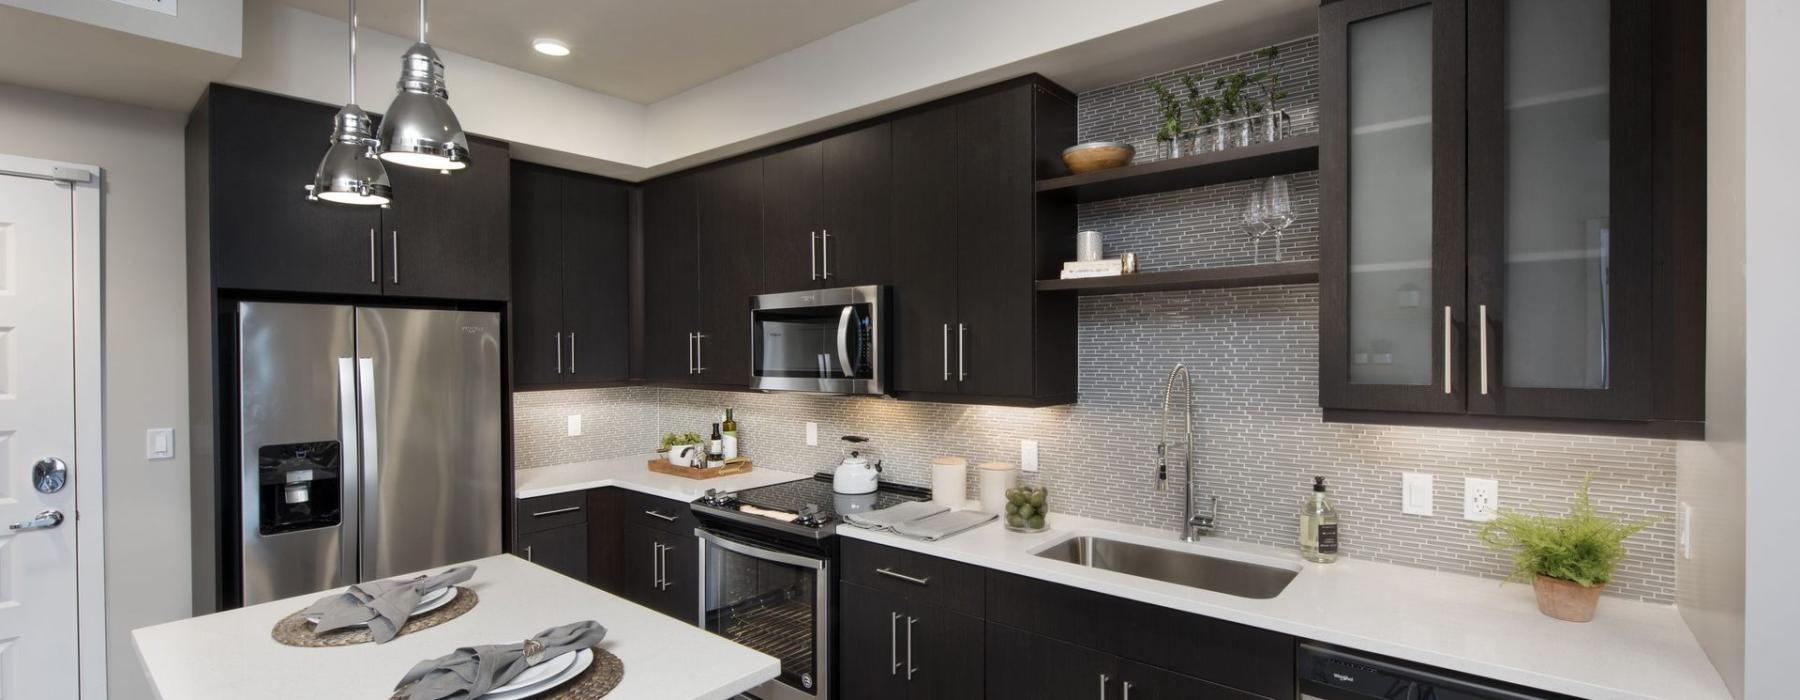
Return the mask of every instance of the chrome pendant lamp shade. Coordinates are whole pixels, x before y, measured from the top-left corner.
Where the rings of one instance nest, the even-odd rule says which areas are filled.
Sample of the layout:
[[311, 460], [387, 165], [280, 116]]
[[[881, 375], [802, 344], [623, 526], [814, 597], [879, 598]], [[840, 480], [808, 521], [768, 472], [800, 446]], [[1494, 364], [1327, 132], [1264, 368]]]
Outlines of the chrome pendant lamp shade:
[[359, 205], [383, 205], [391, 202], [392, 190], [384, 165], [374, 154], [373, 121], [355, 102], [355, 67], [357, 16], [355, 0], [350, 0], [349, 77], [349, 100], [334, 118], [334, 126], [329, 148], [318, 169], [310, 186], [311, 197], [337, 203]]
[[467, 167], [471, 159], [467, 138], [447, 100], [444, 64], [426, 40], [426, 1], [420, 0], [419, 17], [419, 41], [404, 53], [397, 95], [382, 119], [378, 139], [382, 145], [380, 156], [385, 161], [406, 166], [444, 170], [457, 170]]

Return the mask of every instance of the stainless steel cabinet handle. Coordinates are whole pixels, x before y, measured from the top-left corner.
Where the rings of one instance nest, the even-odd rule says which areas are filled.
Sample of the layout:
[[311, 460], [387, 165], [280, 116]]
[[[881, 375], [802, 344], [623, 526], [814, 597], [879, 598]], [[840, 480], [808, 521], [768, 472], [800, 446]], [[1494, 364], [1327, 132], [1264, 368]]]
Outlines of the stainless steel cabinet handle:
[[645, 510], [644, 514], [669, 522], [676, 522], [679, 517], [667, 515], [655, 510]]
[[59, 510], [51, 509], [38, 512], [31, 519], [11, 524], [9, 530], [16, 531], [52, 529], [61, 525], [66, 517]]
[[1100, 700], [1105, 700], [1106, 697], [1107, 685], [1110, 679], [1108, 675], [1101, 673], [1103, 674], [1099, 674], [1099, 696]]
[[831, 276], [830, 267], [829, 242], [830, 236], [828, 230], [821, 230], [821, 262], [822, 278], [829, 280]]
[[915, 577], [893, 571], [887, 568], [879, 568], [875, 571], [879, 574], [892, 578], [923, 586], [929, 586], [929, 577]]
[[809, 236], [811, 269], [810, 270], [810, 279], [815, 280], [819, 279], [818, 267], [818, 247], [819, 239], [818, 232], [814, 231]]
[[532, 556], [532, 546], [528, 544], [525, 548], [525, 556], [528, 562], [533, 561]]
[[911, 680], [918, 669], [914, 666], [913, 659], [913, 627], [917, 619], [909, 616], [907, 617], [906, 638], [906, 648], [907, 680]]
[[561, 348], [562, 334], [558, 332], [554, 334], [553, 346], [555, 346], [556, 366], [556, 373], [561, 374], [563, 361]]
[[569, 374], [576, 374], [576, 333], [572, 331], [569, 334]]
[[948, 347], [949, 343], [948, 338], [949, 324], [943, 324], [942, 338], [943, 342], [943, 378], [946, 382], [950, 380], [950, 373], [948, 351]]
[[539, 512], [535, 512], [530, 515], [535, 518], [542, 517], [572, 512], [577, 512], [581, 510], [580, 506], [567, 507]]
[[661, 564], [662, 560], [661, 556], [661, 552], [663, 545], [660, 543], [653, 543], [653, 556], [652, 567], [653, 579], [652, 586], [657, 590], [661, 590], [662, 575]]
[[1489, 395], [1489, 375], [1487, 306], [1483, 304], [1478, 307], [1479, 351], [1480, 394], [1484, 396]]
[[687, 338], [688, 362], [688, 372], [690, 375], [695, 373], [694, 352], [694, 333], [689, 333]]
[[1453, 393], [1452, 380], [1452, 310], [1450, 306], [1446, 305], [1443, 312], [1443, 344], [1444, 366], [1444, 394], [1448, 395]]
[[1122, 695], [1122, 700], [1130, 700], [1130, 692], [1133, 684], [1125, 681], [1122, 685], [1123, 692]]
[[703, 341], [706, 336], [704, 333], [695, 333], [695, 355], [696, 367], [695, 371], [698, 375], [706, 371], [703, 356]]
[[966, 326], [960, 322], [958, 325], [958, 381], [966, 380], [965, 349], [965, 338]]
[[892, 612], [890, 619], [890, 658], [891, 666], [890, 675], [896, 675], [901, 667], [901, 663], [898, 658], [898, 633], [897, 624], [902, 615], [897, 612]]
[[378, 283], [378, 272], [376, 228], [369, 228], [369, 279], [370, 283]]
[[674, 583], [668, 578], [667, 563], [667, 554], [676, 547], [666, 545], [662, 545], [660, 563], [661, 577], [662, 581], [659, 590], [667, 591]]
[[392, 283], [398, 285], [400, 281], [399, 271], [400, 267], [400, 248], [398, 240], [398, 231], [395, 230], [391, 232], [393, 256], [391, 278]]

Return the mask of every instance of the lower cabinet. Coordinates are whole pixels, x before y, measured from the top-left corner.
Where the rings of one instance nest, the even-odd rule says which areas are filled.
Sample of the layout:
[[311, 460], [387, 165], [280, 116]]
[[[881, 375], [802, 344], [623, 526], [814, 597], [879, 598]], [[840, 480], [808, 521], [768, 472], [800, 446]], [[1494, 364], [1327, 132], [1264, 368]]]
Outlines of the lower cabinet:
[[583, 581], [589, 580], [588, 561], [588, 532], [586, 524], [576, 524], [519, 534], [520, 551], [527, 560], [565, 575]]
[[1256, 700], [1262, 697], [1130, 660], [1075, 644], [1056, 640], [995, 623], [988, 623], [986, 630], [986, 697], [995, 700], [1036, 700], [1042, 698], [1085, 698], [1122, 700], [1201, 699], [1236, 700]]
[[699, 603], [698, 542], [693, 535], [676, 535], [665, 530], [632, 523], [624, 525], [622, 550], [624, 582], [621, 589], [612, 591], [635, 602], [691, 624], [699, 618]]
[[843, 697], [863, 699], [983, 698], [984, 657], [982, 620], [912, 600], [905, 596], [848, 582], [840, 583], [839, 607], [840, 686]]

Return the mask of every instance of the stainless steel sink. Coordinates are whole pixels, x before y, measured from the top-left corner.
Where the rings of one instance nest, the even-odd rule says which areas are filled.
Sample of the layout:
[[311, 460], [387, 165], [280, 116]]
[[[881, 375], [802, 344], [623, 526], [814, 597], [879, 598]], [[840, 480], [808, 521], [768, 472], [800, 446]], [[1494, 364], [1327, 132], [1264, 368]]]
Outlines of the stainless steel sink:
[[1270, 599], [1281, 593], [1298, 573], [1297, 571], [1193, 553], [1089, 536], [1076, 536], [1055, 544], [1035, 556], [1253, 599]]

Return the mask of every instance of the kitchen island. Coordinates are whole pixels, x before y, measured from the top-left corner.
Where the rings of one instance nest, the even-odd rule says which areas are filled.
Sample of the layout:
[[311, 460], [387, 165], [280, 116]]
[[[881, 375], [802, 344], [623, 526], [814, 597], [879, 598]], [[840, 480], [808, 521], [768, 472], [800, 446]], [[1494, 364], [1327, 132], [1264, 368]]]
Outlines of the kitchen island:
[[442, 655], [462, 646], [520, 641], [555, 625], [592, 618], [609, 630], [601, 646], [619, 658], [625, 667], [622, 682], [606, 696], [610, 700], [726, 699], [774, 678], [780, 669], [776, 659], [513, 556], [501, 555], [468, 562], [479, 569], [464, 586], [480, 595], [479, 605], [455, 620], [378, 645], [364, 644], [331, 648], [303, 648], [280, 645], [270, 637], [275, 623], [326, 594], [321, 592], [135, 630], [133, 642], [157, 696], [167, 700], [386, 698], [403, 674], [417, 662]]

